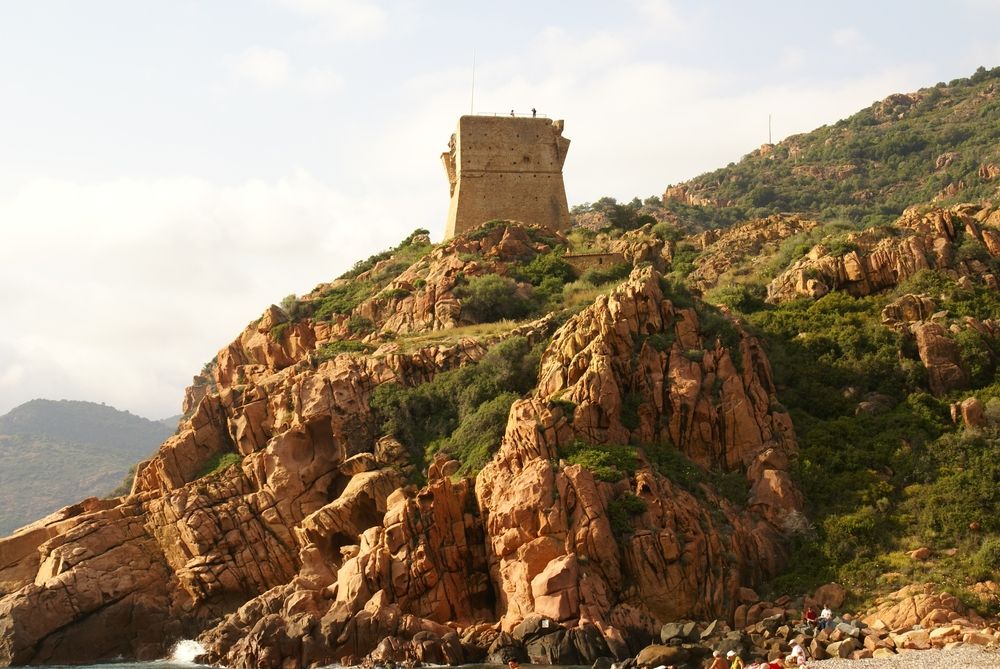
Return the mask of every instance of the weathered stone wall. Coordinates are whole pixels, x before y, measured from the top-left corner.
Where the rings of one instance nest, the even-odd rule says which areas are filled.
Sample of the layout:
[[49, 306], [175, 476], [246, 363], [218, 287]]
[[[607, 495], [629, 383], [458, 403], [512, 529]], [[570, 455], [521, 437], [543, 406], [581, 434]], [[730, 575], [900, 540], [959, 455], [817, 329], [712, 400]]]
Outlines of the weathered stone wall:
[[562, 259], [571, 266], [578, 276], [592, 269], [604, 269], [627, 262], [625, 256], [621, 253], [585, 253], [583, 254], [565, 254]]
[[562, 136], [562, 122], [544, 118], [524, 118], [481, 116], [462, 116], [449, 144], [449, 151], [441, 154], [452, 191], [445, 240], [468, 231], [489, 220], [506, 219], [541, 225], [554, 230], [566, 230], [569, 226], [569, 212], [562, 175], [562, 168], [570, 141]]

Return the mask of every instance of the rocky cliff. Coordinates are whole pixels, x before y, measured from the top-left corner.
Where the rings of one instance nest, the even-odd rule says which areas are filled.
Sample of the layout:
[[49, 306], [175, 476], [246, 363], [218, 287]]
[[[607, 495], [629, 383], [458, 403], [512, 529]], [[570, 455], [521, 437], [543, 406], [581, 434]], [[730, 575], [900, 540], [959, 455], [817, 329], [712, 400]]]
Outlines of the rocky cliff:
[[[781, 564], [787, 535], [802, 525], [801, 498], [787, 474], [796, 450], [791, 421], [778, 404], [767, 358], [756, 341], [718, 313], [708, 313], [667, 292], [653, 267], [636, 268], [626, 282], [556, 327], [551, 316], [493, 327], [473, 337], [439, 337], [477, 320], [457, 289], [475, 276], [509, 275], [556, 244], [529, 227], [501, 224], [416, 255], [411, 246], [348, 282], [328, 284], [288, 308], [271, 307], [225, 348], [184, 398], [188, 414], [152, 460], [140, 464], [131, 495], [70, 506], [0, 541], [0, 665], [96, 661], [121, 656], [153, 659], [179, 638], [201, 635], [210, 660], [232, 667], [306, 665], [374, 658], [456, 662], [525, 653], [534, 661], [588, 662], [600, 655], [626, 656], [646, 644], [664, 622], [683, 616], [731, 616], [740, 590], [774, 574]], [[503, 439], [476, 478], [458, 476], [460, 463], [441, 454], [427, 462], [382, 429], [370, 406], [374, 389], [389, 382], [413, 389], [453, 369], [476, 364], [498, 342], [514, 336], [545, 345], [535, 389], [512, 405]], [[531, 295], [531, 284], [507, 278], [514, 296]], [[344, 306], [345, 289], [370, 286]]]
[[995, 289], [999, 283], [988, 262], [992, 258], [1000, 257], [1000, 211], [989, 205], [961, 204], [947, 208], [931, 207], [912, 207], [890, 226], [869, 229], [847, 235], [835, 249], [821, 243], [770, 283], [767, 288], [769, 302], [777, 302], [803, 296], [817, 298], [833, 290], [841, 290], [856, 296], [869, 295], [895, 286], [923, 270], [937, 270], [951, 277], [977, 281]]

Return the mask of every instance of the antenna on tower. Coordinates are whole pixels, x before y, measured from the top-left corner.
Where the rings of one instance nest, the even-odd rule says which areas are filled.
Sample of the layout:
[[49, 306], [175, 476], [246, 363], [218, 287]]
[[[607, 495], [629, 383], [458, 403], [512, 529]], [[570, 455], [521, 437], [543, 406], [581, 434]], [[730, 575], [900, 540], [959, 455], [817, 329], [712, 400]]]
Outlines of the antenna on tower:
[[769, 112], [768, 119], [768, 144], [772, 144], [772, 116]]
[[470, 115], [474, 113], [474, 101], [475, 79], [476, 54], [475, 49], [473, 53], [472, 74], [472, 81], [470, 101]]

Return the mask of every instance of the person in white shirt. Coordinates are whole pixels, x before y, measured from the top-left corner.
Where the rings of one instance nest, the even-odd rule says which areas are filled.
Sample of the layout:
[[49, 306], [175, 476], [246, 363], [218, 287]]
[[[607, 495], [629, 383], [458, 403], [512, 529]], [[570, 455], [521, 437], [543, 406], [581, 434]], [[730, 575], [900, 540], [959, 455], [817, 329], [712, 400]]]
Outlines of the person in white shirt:
[[788, 657], [786, 663], [793, 662], [798, 666], [803, 666], [806, 662], [806, 657], [805, 650], [800, 643], [795, 643], [791, 649], [791, 653]]

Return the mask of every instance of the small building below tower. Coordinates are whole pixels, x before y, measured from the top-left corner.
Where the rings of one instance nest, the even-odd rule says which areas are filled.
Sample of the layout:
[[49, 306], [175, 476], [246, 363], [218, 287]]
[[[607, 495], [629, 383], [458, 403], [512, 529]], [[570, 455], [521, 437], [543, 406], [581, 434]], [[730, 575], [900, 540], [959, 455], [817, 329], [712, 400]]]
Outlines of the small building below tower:
[[449, 150], [441, 155], [449, 179], [451, 200], [444, 239], [448, 239], [476, 228], [486, 221], [497, 219], [513, 220], [540, 225], [556, 231], [566, 231], [569, 227], [569, 214], [562, 173], [562, 169], [570, 141], [562, 136], [563, 121], [540, 118], [465, 115], [460, 117], [457, 132], [450, 137]]

